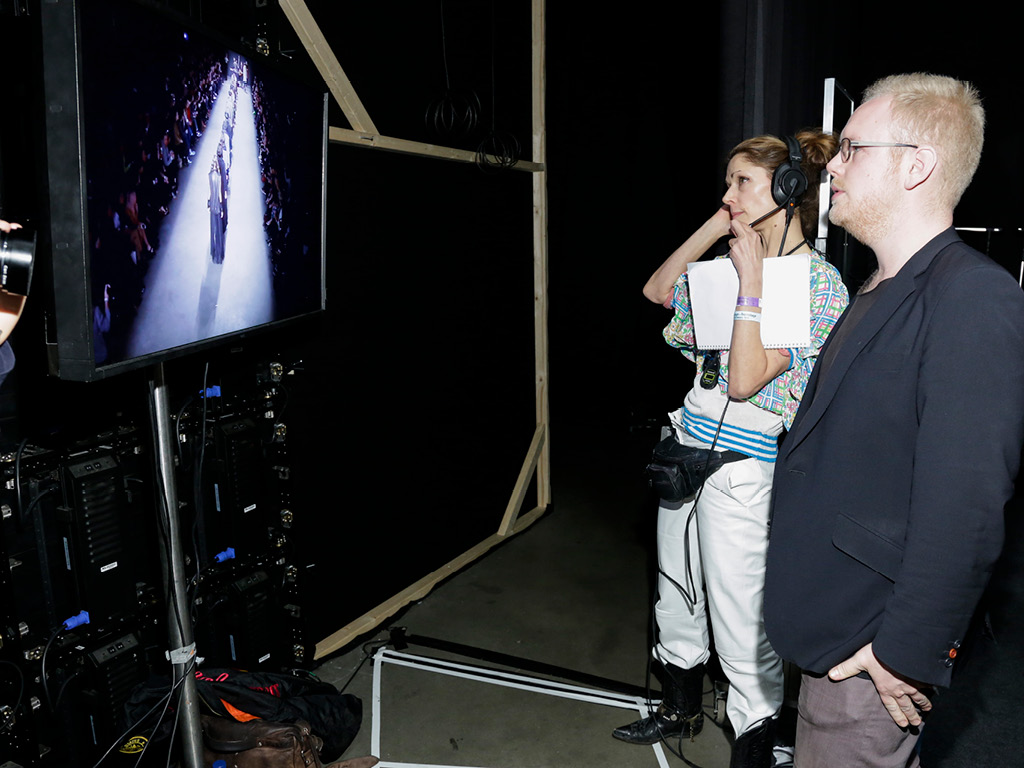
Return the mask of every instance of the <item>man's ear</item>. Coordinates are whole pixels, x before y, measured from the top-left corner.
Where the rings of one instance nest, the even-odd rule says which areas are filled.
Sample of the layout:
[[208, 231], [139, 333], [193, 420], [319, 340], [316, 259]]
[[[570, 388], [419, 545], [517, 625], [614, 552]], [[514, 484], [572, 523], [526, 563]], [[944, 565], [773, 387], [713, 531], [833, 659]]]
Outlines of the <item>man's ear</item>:
[[930, 178], [937, 165], [937, 153], [933, 147], [923, 145], [914, 150], [912, 162], [904, 177], [905, 189], [910, 190], [915, 188]]

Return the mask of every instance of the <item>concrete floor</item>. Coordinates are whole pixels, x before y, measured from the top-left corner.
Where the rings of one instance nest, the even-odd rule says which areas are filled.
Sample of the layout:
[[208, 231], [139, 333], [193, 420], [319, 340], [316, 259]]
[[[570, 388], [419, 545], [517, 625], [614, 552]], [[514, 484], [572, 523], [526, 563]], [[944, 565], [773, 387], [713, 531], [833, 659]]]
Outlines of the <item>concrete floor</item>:
[[[377, 754], [383, 766], [473, 766], [479, 768], [548, 768], [552, 766], [646, 768], [694, 765], [703, 768], [727, 768], [731, 735], [725, 728], [711, 682], [706, 682], [704, 702], [707, 719], [703, 733], [682, 745], [685, 759], [651, 747], [626, 745], [610, 737], [613, 728], [636, 719], [635, 697], [646, 685], [654, 575], [655, 501], [649, 494], [641, 471], [655, 436], [641, 433], [627, 439], [590, 441], [574, 432], [571, 445], [590, 445], [591, 456], [574, 456], [565, 442], [553, 453], [553, 506], [532, 526], [443, 583], [351, 649], [324, 660], [315, 673], [363, 700], [363, 726], [344, 757]], [[988, 605], [994, 636], [979, 638], [972, 657], [930, 718], [921, 753], [926, 768], [970, 768], [1019, 764], [1024, 735], [1015, 713], [1024, 652], [1024, 518], [1020, 497], [1008, 518], [1007, 550], [994, 578]], [[384, 645], [387, 652], [465, 664], [455, 677], [396, 656], [376, 667], [372, 655]], [[592, 692], [565, 699], [537, 688], [544, 679]], [[389, 627], [400, 627], [415, 640], [402, 650], [390, 645]], [[512, 671], [526, 679], [509, 681], [482, 677], [495, 671]], [[374, 713], [374, 685], [379, 686], [379, 709]], [[787, 705], [782, 713], [791, 724], [794, 710]], [[796, 692], [789, 678], [789, 697]]]
[[[363, 727], [344, 757], [377, 754], [382, 763], [509, 768], [568, 766], [635, 768], [687, 764], [674, 755], [649, 747], [628, 745], [611, 738], [612, 728], [638, 718], [636, 696], [646, 685], [652, 592], [655, 501], [648, 495], [641, 471], [650, 440], [643, 435], [640, 456], [613, 455], [603, 448], [584, 462], [554, 460], [554, 502], [548, 513], [528, 529], [445, 582], [356, 647], [324, 661], [316, 671], [320, 677], [361, 698], [364, 708]], [[415, 642], [399, 653], [420, 658], [447, 659], [472, 667], [457, 677], [387, 659], [375, 670], [372, 654], [390, 639], [387, 626], [404, 627], [407, 633], [467, 648], [424, 647]], [[703, 733], [682, 745], [686, 759], [703, 768], [727, 767], [730, 749], [727, 734], [710, 718], [716, 701], [709, 681], [705, 701], [708, 717]], [[536, 686], [547, 679], [583, 690], [566, 699]], [[526, 679], [497, 681], [480, 675], [495, 670], [512, 671]], [[374, 678], [380, 690], [378, 720], [374, 720]], [[379, 753], [372, 737], [375, 725], [379, 728]], [[607, 695], [623, 689], [628, 695]]]

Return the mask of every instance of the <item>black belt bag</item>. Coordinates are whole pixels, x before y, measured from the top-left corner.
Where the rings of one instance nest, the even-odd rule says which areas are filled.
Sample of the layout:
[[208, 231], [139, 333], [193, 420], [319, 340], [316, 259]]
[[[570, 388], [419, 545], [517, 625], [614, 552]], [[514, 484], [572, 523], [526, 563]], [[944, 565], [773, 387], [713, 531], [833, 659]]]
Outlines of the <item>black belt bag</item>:
[[751, 458], [747, 455], [734, 451], [713, 451], [703, 448], [688, 447], [678, 443], [674, 436], [669, 436], [660, 441], [654, 448], [651, 461], [646, 468], [649, 484], [658, 494], [661, 499], [671, 502], [680, 502], [695, 495], [709, 476], [727, 463]]

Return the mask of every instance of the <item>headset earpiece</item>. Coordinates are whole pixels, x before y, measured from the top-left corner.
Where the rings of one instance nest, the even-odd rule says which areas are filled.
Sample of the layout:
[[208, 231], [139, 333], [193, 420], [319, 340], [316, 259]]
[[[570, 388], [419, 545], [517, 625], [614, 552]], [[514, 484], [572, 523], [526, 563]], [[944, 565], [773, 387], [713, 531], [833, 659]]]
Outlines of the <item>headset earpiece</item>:
[[785, 136], [783, 141], [787, 144], [789, 156], [788, 160], [776, 168], [772, 177], [772, 195], [775, 202], [778, 206], [784, 206], [790, 204], [796, 205], [807, 190], [808, 182], [806, 175], [801, 168], [802, 154], [799, 142], [791, 136]]

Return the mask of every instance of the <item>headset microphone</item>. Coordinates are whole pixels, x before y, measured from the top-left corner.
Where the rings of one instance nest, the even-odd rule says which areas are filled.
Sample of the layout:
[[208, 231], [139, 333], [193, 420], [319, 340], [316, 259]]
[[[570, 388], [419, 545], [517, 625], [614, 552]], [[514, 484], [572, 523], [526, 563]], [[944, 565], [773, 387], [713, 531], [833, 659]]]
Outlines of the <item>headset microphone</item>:
[[756, 226], [769, 218], [785, 207], [786, 207], [786, 203], [781, 205], [779, 205], [754, 221], [749, 225], [752, 229], [755, 225]]

